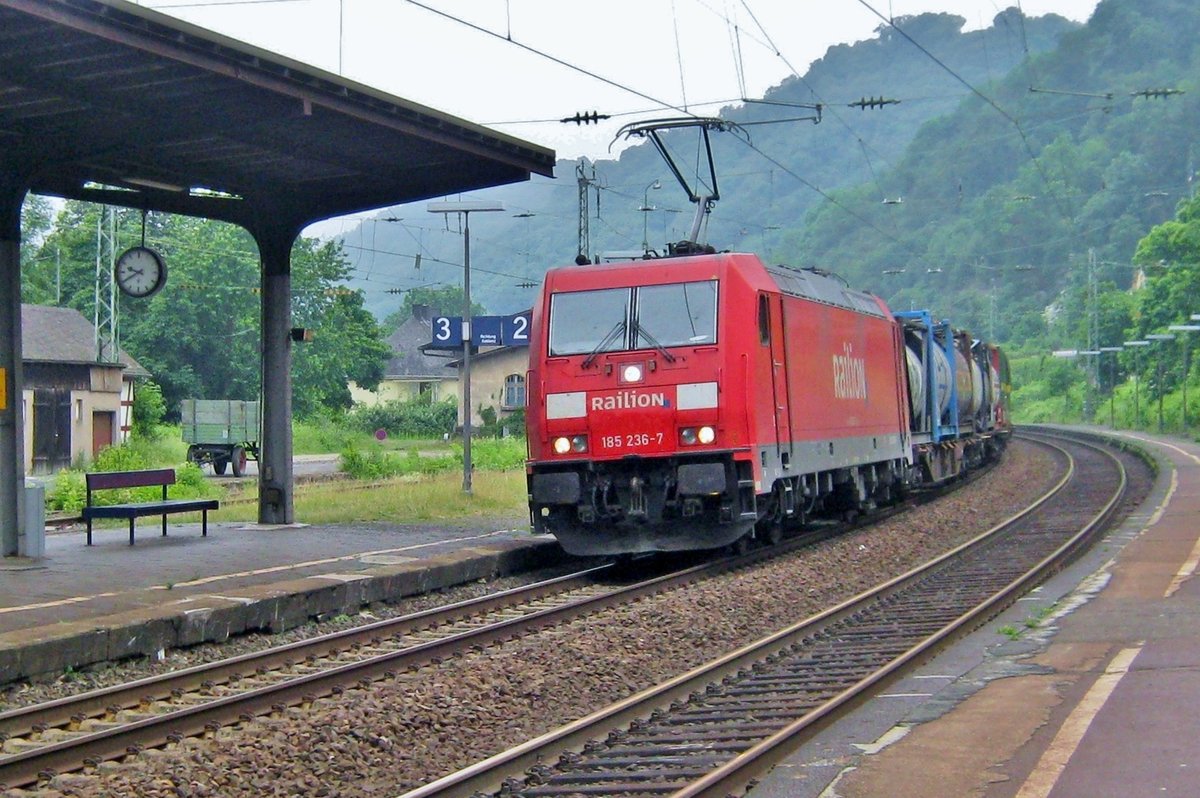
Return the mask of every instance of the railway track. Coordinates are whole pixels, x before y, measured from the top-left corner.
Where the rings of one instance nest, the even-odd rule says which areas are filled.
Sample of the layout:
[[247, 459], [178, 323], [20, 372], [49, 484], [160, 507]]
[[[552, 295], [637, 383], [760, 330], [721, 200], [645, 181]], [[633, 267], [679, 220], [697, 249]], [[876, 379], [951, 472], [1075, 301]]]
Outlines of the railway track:
[[443, 798], [491, 793], [538, 798], [561, 796], [724, 796], [738, 794], [818, 729], [865, 698], [883, 682], [989, 619], [1088, 544], [1120, 505], [1127, 483], [1124, 466], [1107, 448], [1077, 441], [1048, 442], [1046, 436], [1035, 436], [1070, 460], [1068, 474], [1032, 507], [942, 557], [814, 617], [578, 721], [406, 794], [402, 798]]
[[524, 634], [614, 606], [802, 548], [839, 531], [833, 527], [805, 534], [772, 547], [624, 584], [621, 567], [608, 565], [455, 604], [315, 638], [28, 707], [0, 712], [0, 790], [29, 785], [53, 776], [184, 738], [211, 732], [253, 716], [305, 704], [353, 685], [384, 678], [458, 652]]
[[833, 524], [775, 546], [717, 562], [711, 562], [628, 585], [612, 585], [614, 567], [601, 568], [453, 605], [285, 646], [0, 714], [0, 789], [23, 786], [140, 750], [208, 733], [252, 717], [310, 704], [321, 697], [415, 668], [462, 651], [525, 634], [651, 594], [662, 592], [801, 548], [846, 529]]

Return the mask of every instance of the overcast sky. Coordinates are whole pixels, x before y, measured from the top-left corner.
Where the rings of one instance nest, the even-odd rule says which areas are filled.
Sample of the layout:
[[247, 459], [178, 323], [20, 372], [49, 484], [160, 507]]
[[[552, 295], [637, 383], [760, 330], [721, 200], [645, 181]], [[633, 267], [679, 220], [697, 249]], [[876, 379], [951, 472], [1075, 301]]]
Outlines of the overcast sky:
[[[996, 14], [1017, 0], [762, 0], [420, 0], [139, 0], [140, 4], [367, 85], [556, 150], [560, 158], [607, 157], [614, 132], [625, 122], [690, 112], [704, 115], [744, 96], [755, 97], [792, 74], [801, 74], [832, 45], [870, 38], [885, 19], [930, 11], [949, 12], [965, 17], [967, 30], [988, 26]], [[1097, 0], [1023, 0], [1019, 5], [1029, 17], [1052, 12], [1085, 22]], [[557, 120], [593, 110], [614, 117], [610, 123], [585, 128]]]

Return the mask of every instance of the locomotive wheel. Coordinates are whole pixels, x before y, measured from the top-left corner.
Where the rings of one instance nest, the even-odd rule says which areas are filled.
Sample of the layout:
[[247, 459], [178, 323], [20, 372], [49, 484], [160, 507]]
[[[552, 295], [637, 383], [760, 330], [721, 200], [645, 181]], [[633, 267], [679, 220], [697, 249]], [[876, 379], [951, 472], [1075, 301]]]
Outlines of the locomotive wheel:
[[240, 446], [235, 446], [232, 453], [231, 463], [232, 465], [232, 473], [234, 477], [241, 477], [245, 471], [247, 460], [246, 450]]
[[759, 529], [759, 537], [767, 544], [772, 546], [777, 545], [782, 541], [784, 532], [783, 528], [782, 519], [771, 519], [763, 524]]
[[736, 556], [741, 556], [747, 554], [750, 549], [752, 535], [748, 533], [729, 545], [729, 551]]
[[222, 458], [215, 458], [213, 461], [213, 470], [216, 475], [224, 475], [226, 471], [229, 460]]

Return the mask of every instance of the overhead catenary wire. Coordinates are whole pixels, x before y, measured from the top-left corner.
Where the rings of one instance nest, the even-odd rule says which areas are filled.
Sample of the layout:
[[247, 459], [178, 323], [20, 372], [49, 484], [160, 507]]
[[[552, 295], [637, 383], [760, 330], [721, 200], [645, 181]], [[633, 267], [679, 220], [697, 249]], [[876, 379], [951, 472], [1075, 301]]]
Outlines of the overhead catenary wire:
[[[1013, 116], [996, 102], [974, 86], [895, 23], [893, 19], [886, 17], [872, 6], [867, 0], [858, 0], [858, 2], [899, 34], [953, 78], [964, 86], [974, 95], [999, 114], [1014, 127], [1030, 159], [1038, 173], [1049, 195], [1055, 197], [1049, 177], [1033, 149], [1032, 145], [1019, 120]], [[1075, 225], [1074, 214], [1069, 207], [1065, 207], [1056, 200], [1056, 204], [1061, 215], [1068, 224]]]
[[615, 88], [637, 96], [666, 108], [676, 110], [684, 114], [690, 113], [686, 110], [667, 100], [660, 99], [546, 52], [518, 41], [510, 37], [498, 34], [474, 23], [416, 0], [405, 0], [410, 4], [488, 36], [493, 37], [564, 67]]

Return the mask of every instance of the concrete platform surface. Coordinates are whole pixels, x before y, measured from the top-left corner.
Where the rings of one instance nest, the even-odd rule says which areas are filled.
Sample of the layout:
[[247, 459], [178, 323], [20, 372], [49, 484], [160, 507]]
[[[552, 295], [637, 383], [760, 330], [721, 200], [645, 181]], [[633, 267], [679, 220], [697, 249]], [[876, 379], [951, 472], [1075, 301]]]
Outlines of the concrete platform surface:
[[210, 523], [208, 537], [201, 537], [199, 524], [168, 524], [168, 536], [161, 537], [157, 516], [139, 521], [136, 546], [129, 546], [127, 526], [96, 528], [93, 547], [86, 546], [82, 530], [48, 534], [44, 559], [0, 558], [0, 684], [22, 678], [54, 675], [95, 662], [147, 654], [178, 646], [225, 639], [231, 635], [258, 629], [280, 631], [319, 616], [354, 611], [363, 605], [549, 564], [564, 556], [553, 538], [532, 535], [522, 518], [420, 525], [273, 526], [239, 523]]
[[[1113, 433], [1140, 444], [1157, 458], [1161, 472], [1145, 504], [1083, 557], [980, 630], [893, 685], [848, 718], [832, 725], [749, 792], [750, 798], [1077, 798], [1200, 796], [1200, 581], [1194, 577], [1200, 558], [1200, 445], [1182, 439], [1139, 433]], [[1014, 640], [1000, 631], [1005, 626], [1022, 631]]]

